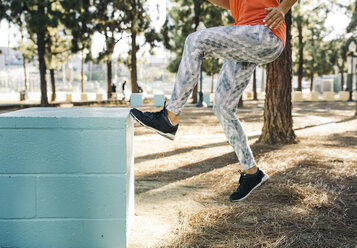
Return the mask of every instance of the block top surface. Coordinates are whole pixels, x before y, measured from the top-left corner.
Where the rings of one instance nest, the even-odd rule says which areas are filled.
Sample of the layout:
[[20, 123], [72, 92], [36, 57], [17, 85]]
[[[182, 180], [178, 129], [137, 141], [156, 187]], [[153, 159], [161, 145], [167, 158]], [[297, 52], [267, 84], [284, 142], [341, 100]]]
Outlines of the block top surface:
[[66, 108], [44, 107], [34, 107], [16, 111], [0, 114], [0, 128], [114, 128], [118, 129], [125, 128], [128, 118], [130, 118], [130, 108], [98, 107], [80, 107]]

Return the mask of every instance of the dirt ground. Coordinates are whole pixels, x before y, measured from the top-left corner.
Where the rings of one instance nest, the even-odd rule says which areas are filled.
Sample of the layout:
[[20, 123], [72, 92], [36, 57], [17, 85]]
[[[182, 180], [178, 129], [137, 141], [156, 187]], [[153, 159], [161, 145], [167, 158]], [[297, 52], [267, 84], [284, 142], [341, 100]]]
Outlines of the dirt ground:
[[[175, 141], [170, 141], [136, 123], [134, 140], [136, 192], [135, 204], [135, 216], [130, 241], [130, 248], [185, 247], [351, 247], [357, 247], [357, 119], [354, 115], [355, 103], [338, 102], [328, 103], [295, 103], [293, 107], [294, 130], [300, 141], [296, 144], [286, 145], [261, 145], [255, 143], [261, 131], [263, 118], [263, 101], [245, 101], [245, 107], [238, 109], [238, 116], [247, 134], [257, 164], [270, 175], [270, 179], [243, 201], [238, 203], [230, 203], [228, 197], [237, 187], [239, 163], [233, 150], [227, 142], [222, 129], [211, 109], [189, 107], [184, 110]], [[145, 111], [159, 110], [161, 108], [143, 107]]]
[[[356, 103], [337, 102], [301, 103], [294, 103], [293, 108], [294, 129], [299, 140], [298, 144], [284, 145], [263, 145], [255, 143], [262, 129], [263, 115], [263, 101], [249, 101], [244, 102], [244, 107], [238, 109], [238, 116], [247, 134], [257, 165], [270, 175], [270, 179], [243, 201], [238, 203], [230, 203], [228, 197], [237, 187], [239, 163], [233, 150], [226, 140], [224, 133], [211, 108], [202, 108], [188, 107], [183, 111], [179, 130], [173, 142], [135, 123], [134, 151], [135, 157], [135, 215], [128, 248], [158, 248], [165, 247], [176, 248], [207, 247], [213, 248], [254, 247], [357, 247], [357, 117], [353, 116]], [[161, 108], [143, 107], [145, 111], [159, 110]]]

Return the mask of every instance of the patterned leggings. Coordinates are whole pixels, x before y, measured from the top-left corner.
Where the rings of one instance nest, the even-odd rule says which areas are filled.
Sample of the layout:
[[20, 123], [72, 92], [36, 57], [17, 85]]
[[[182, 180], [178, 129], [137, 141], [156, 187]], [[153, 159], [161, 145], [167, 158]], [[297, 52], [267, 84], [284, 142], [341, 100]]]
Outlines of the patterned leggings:
[[225, 60], [224, 64], [220, 71], [215, 97], [213, 110], [223, 127], [226, 136], [230, 144], [234, 148], [243, 170], [254, 167], [256, 164], [249, 146], [247, 137], [236, 114], [237, 106], [242, 93], [248, 84], [252, 74], [257, 64], [265, 64], [274, 60], [280, 55], [284, 48], [283, 44], [280, 39], [271, 32], [270, 29], [262, 25], [236, 25], [232, 26], [226, 26], [209, 28], [192, 33], [186, 39], [182, 59], [179, 67], [173, 92], [170, 100], [166, 108], [173, 113], [179, 115], [199, 78], [199, 69], [201, 64], [202, 58], [207, 55]]

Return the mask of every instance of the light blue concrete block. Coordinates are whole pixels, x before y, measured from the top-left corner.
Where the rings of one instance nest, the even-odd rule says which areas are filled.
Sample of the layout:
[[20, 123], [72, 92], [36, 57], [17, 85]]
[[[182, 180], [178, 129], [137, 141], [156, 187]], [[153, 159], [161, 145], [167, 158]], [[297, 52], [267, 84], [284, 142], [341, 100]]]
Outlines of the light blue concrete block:
[[34, 247], [39, 248], [58, 247], [79, 248], [126, 247], [134, 210], [133, 133], [133, 121], [129, 114], [130, 109], [114, 108], [31, 108], [0, 115], [0, 140], [5, 141], [0, 143], [0, 247]]
[[[40, 112], [32, 116], [28, 113], [22, 110], [3, 115], [0, 115], [0, 121], [2, 121], [2, 127], [0, 124], [0, 139], [12, 141], [13, 142], [0, 142], [0, 149], [1, 153], [0, 160], [0, 173], [74, 173], [79, 172], [92, 173], [99, 172], [126, 173], [128, 162], [119, 158], [126, 157], [128, 142], [132, 142], [132, 137], [124, 137], [127, 133], [124, 131], [133, 132], [132, 127], [133, 125], [131, 117], [125, 122], [114, 118], [121, 119], [121, 115], [118, 109], [110, 108], [105, 108], [108, 112], [108, 116], [117, 116], [108, 118], [103, 117], [103, 113], [95, 108], [93, 111], [102, 115], [97, 117], [91, 117], [95, 120], [87, 120], [89, 128], [85, 128], [84, 123], [79, 122], [76, 116], [80, 116], [77, 108], [70, 112], [75, 116], [71, 117], [67, 112], [67, 118], [61, 109], [59, 109], [59, 116], [52, 119], [61, 119], [60, 124], [67, 123], [63, 125], [54, 124], [56, 128], [51, 128], [50, 123], [56, 123], [49, 120], [48, 126], [42, 125], [42, 128], [37, 128], [35, 119], [39, 119], [45, 122], [51, 117], [46, 117], [43, 108], [35, 108]], [[106, 118], [106, 124], [95, 119]], [[69, 124], [72, 119], [75, 128], [71, 128]], [[118, 126], [113, 126], [109, 122], [113, 120]], [[122, 109], [128, 117], [130, 111]], [[27, 126], [21, 124], [21, 120], [25, 120]], [[17, 112], [24, 113], [26, 117], [22, 117]], [[12, 126], [15, 121], [17, 124], [18, 128]], [[104, 128], [99, 129], [103, 123]], [[10, 123], [5, 123], [8, 118]], [[86, 116], [93, 116], [93, 114], [89, 114]], [[81, 109], [85, 112], [85, 107]], [[98, 128], [93, 128], [96, 124]], [[30, 126], [31, 123], [36, 126]]]
[[81, 165], [81, 171], [87, 173], [118, 173], [122, 174], [128, 171], [126, 160], [121, 158], [125, 158], [127, 154], [126, 133], [118, 131], [108, 130], [83, 130], [81, 138], [81, 150], [80, 157], [82, 158]]
[[106, 107], [94, 108], [77, 107], [71, 108], [49, 108], [35, 107], [11, 112], [0, 115], [0, 129], [3, 128], [78, 128], [89, 129], [93, 128], [106, 129], [110, 128], [113, 129], [124, 129], [127, 124], [127, 119], [130, 109]]
[[[211, 106], [210, 99], [210, 94], [208, 93], [203, 93], [203, 101], [208, 107]], [[199, 102], [199, 94], [197, 94], [197, 99]]]
[[34, 221], [23, 220], [5, 221], [0, 219], [0, 247], [38, 248], [109, 248], [122, 248], [126, 247], [126, 229], [118, 230], [117, 226], [125, 226], [125, 220], [116, 219], [110, 220], [84, 220], [66, 219], [58, 220], [39, 219]]
[[110, 176], [97, 175], [95, 176], [39, 176], [37, 184], [37, 216], [40, 218], [93, 218], [97, 219], [110, 218], [126, 218], [126, 175]]
[[143, 93], [132, 93], [130, 97], [130, 106], [135, 107], [139, 107], [143, 105], [142, 94]]
[[[2, 156], [0, 156], [0, 173], [74, 173], [78, 172], [87, 173], [94, 173], [98, 172], [105, 173], [126, 173], [127, 170], [126, 161], [119, 158], [126, 157], [127, 150], [125, 133], [119, 130], [106, 129], [102, 130], [94, 129], [83, 130], [71, 129], [32, 129], [30, 132], [29, 129], [0, 129], [0, 140], [12, 140], [8, 143], [4, 142], [0, 142], [0, 151], [2, 151]], [[36, 142], [36, 145], [30, 145]], [[21, 150], [21, 156], [18, 155]]]
[[208, 93], [204, 93], [203, 96], [203, 102], [205, 102], [207, 106], [211, 106], [210, 99], [210, 94]]
[[165, 95], [161, 94], [155, 94], [154, 97], [154, 106], [161, 107], [159, 106], [164, 106], [165, 99]]
[[59, 129], [13, 129], [0, 129], [0, 140], [7, 140], [10, 142], [0, 142], [0, 150], [1, 154], [0, 159], [0, 173], [71, 173], [80, 172], [81, 166], [81, 131], [73, 129], [69, 130]]
[[32, 218], [36, 216], [36, 196], [35, 181], [35, 177], [29, 176], [0, 176], [0, 218], [8, 219], [15, 218]]

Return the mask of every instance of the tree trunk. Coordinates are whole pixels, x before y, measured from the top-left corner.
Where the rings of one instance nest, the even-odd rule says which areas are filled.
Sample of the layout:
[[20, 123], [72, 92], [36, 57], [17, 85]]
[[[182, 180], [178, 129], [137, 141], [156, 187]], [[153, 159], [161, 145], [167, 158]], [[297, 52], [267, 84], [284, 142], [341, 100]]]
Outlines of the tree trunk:
[[298, 86], [297, 90], [300, 91], [302, 91], [302, 87], [303, 69], [303, 43], [302, 28], [302, 24], [300, 20], [298, 23], [298, 32], [299, 50], [299, 55], [298, 72]]
[[238, 108], [241, 107], [243, 107], [243, 93], [240, 97], [238, 104]]
[[[195, 26], [194, 29], [196, 33], [197, 29], [197, 28], [199, 25], [202, 9], [202, 7], [203, 1], [193, 1], [194, 5], [194, 24]], [[192, 95], [192, 99], [193, 99], [192, 103], [196, 104], [198, 99], [197, 100], [198, 90], [198, 85], [197, 83], [193, 90]], [[201, 69], [202, 67], [202, 62], [201, 64]]]
[[192, 103], [196, 104], [198, 99], [197, 97], [198, 93], [198, 85], [197, 83], [193, 90], [192, 95], [192, 99], [193, 99]]
[[[313, 90], [313, 86], [314, 74], [314, 52], [312, 52], [311, 66], [310, 71], [311, 69], [310, 74], [310, 92], [314, 91]], [[314, 30], [312, 27], [311, 32], [311, 44], [313, 48], [314, 46]]]
[[84, 50], [82, 50], [81, 53], [81, 93], [84, 93]]
[[256, 81], [256, 68], [253, 73], [253, 100], [258, 100], [257, 97]]
[[137, 74], [136, 54], [136, 33], [132, 28], [132, 34], [131, 36], [132, 40], [131, 59], [131, 85], [132, 93], [138, 93]]
[[56, 99], [56, 94], [55, 79], [55, 74], [54, 69], [50, 69], [50, 76], [52, 91], [52, 96], [51, 101], [55, 101]]
[[111, 88], [112, 82], [112, 64], [111, 57], [107, 62], [107, 80], [108, 94], [108, 98], [109, 100], [112, 96], [112, 86]]
[[340, 71], [341, 79], [341, 89], [339, 90], [343, 91], [344, 89], [344, 77], [343, 70]]
[[285, 17], [287, 30], [286, 33], [286, 46], [283, 52], [277, 60], [267, 65], [267, 78], [266, 93], [264, 113], [264, 122], [261, 135], [259, 138], [258, 142], [263, 143], [274, 144], [278, 143], [282, 144], [291, 143], [297, 143], [293, 127], [291, 95], [292, 85], [292, 60], [291, 51], [292, 53], [291, 44], [291, 11], [289, 11]]
[[265, 90], [265, 74], [264, 65], [262, 66], [262, 70], [261, 85], [261, 92], [264, 92]]
[[28, 81], [27, 79], [26, 64], [26, 60], [24, 54], [23, 56], [23, 63], [24, 77], [25, 90], [27, 93], [28, 89], [27, 82]]
[[214, 74], [212, 75], [211, 86], [211, 93], [213, 93], [214, 87]]
[[[39, 64], [40, 75], [41, 91], [41, 102], [40, 106], [48, 106], [47, 89], [46, 72], [45, 51], [45, 31], [43, 28], [39, 28], [37, 32], [37, 45]], [[44, 16], [44, 7], [40, 5], [38, 7], [38, 12], [40, 16]]]
[[310, 92], [314, 91], [313, 90], [313, 86], [314, 74], [312, 73], [310, 73]]

